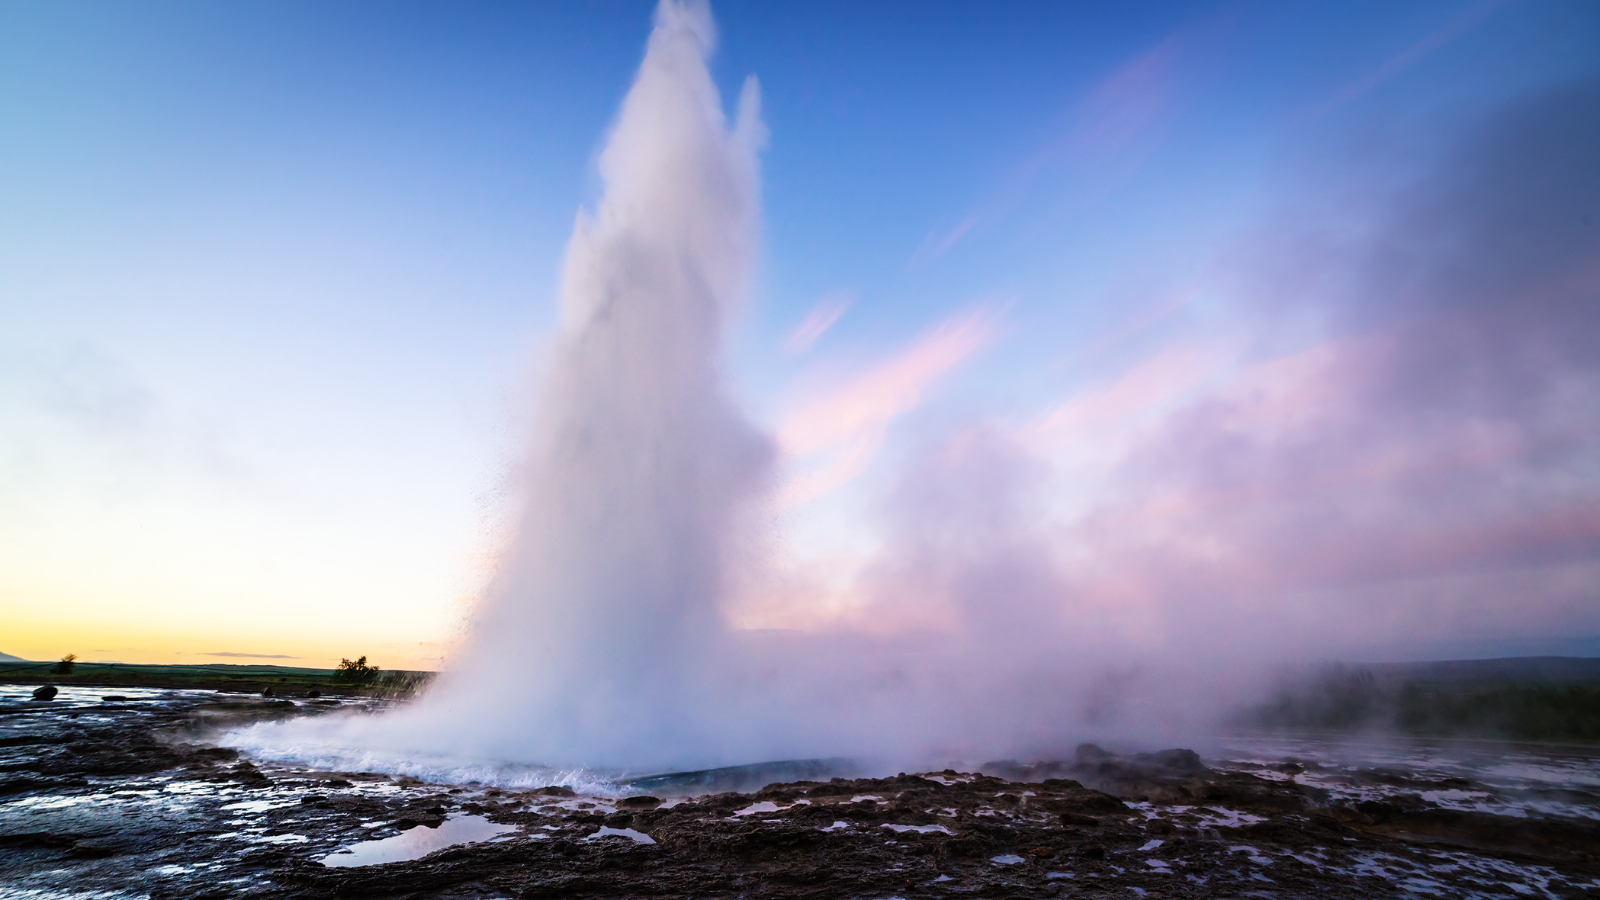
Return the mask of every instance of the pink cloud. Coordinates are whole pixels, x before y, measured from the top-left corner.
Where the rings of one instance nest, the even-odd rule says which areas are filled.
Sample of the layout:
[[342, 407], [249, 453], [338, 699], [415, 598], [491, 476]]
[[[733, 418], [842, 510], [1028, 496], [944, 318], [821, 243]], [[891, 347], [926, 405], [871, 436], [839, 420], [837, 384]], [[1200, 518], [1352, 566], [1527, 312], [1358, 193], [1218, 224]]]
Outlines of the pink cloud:
[[1319, 115], [1346, 104], [1389, 81], [1437, 50], [1450, 43], [1488, 19], [1491, 14], [1507, 4], [1510, 0], [1481, 0], [1462, 10], [1438, 27], [1361, 78], [1346, 87], [1332, 98], [1316, 108], [1311, 115]]
[[1110, 430], [1156, 412], [1198, 386], [1206, 377], [1215, 373], [1231, 354], [1225, 346], [1199, 343], [1190, 343], [1168, 349], [1136, 367], [1108, 386], [1083, 393], [1048, 413], [1027, 429], [1029, 442], [1041, 448], [1060, 448], [1107, 439]]
[[789, 458], [802, 463], [803, 471], [780, 492], [779, 506], [789, 508], [841, 487], [865, 470], [882, 445], [889, 423], [919, 406], [932, 384], [991, 342], [994, 335], [994, 317], [988, 310], [981, 310], [946, 321], [894, 357], [875, 366], [846, 385], [808, 403], [786, 418], [778, 430], [778, 445]]
[[789, 336], [784, 343], [784, 348], [790, 355], [799, 355], [807, 350], [842, 317], [851, 305], [851, 300], [847, 297], [839, 295], [831, 295], [816, 305], [798, 327]]
[[[1126, 61], [1088, 88], [1073, 108], [1069, 126], [1016, 166], [1000, 186], [951, 228], [932, 230], [908, 260], [911, 267], [939, 258], [971, 234], [1007, 215], [1028, 197], [1033, 183], [1051, 167], [1064, 162], [1105, 162], [1161, 120], [1177, 84], [1176, 70], [1192, 32], [1185, 30], [1173, 34]], [[1123, 165], [1126, 159], [1116, 159], [1114, 164]]]
[[1122, 147], [1153, 123], [1166, 105], [1174, 87], [1173, 70], [1181, 54], [1182, 42], [1178, 36], [1172, 36], [1134, 58], [1110, 74], [1087, 93], [1081, 107], [1080, 118], [1069, 139], [1071, 146], [1103, 152]]
[[[941, 616], [974, 642], [997, 626], [1006, 637], [994, 654], [1009, 665], [1038, 653], [1100, 652], [1268, 659], [1437, 640], [1548, 636], [1551, 629], [1600, 630], [1592, 592], [1600, 576], [1600, 360], [1600, 244], [1588, 217], [1600, 195], [1592, 160], [1600, 150], [1600, 81], [1558, 88], [1516, 104], [1463, 138], [1454, 154], [1375, 211], [1368, 239], [1329, 243], [1309, 221], [1298, 234], [1279, 223], [1228, 261], [1235, 327], [1248, 337], [1242, 357], [1198, 344], [1175, 346], [1020, 429], [968, 427], [917, 451], [883, 507], [884, 550], [862, 569], [865, 589], [888, 621]], [[1060, 450], [1080, 446], [1091, 451], [1062, 466]]]

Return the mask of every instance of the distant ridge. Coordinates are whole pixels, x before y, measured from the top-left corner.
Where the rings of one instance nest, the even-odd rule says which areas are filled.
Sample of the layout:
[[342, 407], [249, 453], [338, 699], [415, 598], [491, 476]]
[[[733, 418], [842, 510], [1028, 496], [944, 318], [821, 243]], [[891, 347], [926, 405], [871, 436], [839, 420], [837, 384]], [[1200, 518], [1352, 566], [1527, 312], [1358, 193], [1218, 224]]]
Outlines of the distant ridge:
[[1494, 680], [1560, 682], [1600, 682], [1600, 658], [1553, 656], [1368, 664], [1359, 666], [1381, 677], [1408, 679], [1451, 680]]
[[27, 660], [1, 652], [0, 653], [0, 662], [26, 662]]

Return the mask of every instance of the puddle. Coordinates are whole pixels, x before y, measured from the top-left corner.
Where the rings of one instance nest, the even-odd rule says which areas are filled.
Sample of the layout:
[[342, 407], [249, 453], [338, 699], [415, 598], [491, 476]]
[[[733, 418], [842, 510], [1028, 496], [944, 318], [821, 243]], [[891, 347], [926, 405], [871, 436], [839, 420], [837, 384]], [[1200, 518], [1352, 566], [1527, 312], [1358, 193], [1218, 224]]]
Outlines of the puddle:
[[954, 834], [946, 826], [940, 825], [914, 825], [892, 824], [883, 824], [881, 827], [889, 829], [899, 833], [908, 832], [928, 833], [939, 832], [949, 835]]
[[322, 858], [320, 862], [329, 867], [354, 867], [415, 860], [441, 849], [459, 844], [482, 841], [516, 831], [516, 826], [493, 823], [481, 816], [463, 816], [447, 820], [436, 828], [418, 826], [394, 837], [360, 843]]
[[771, 801], [761, 801], [736, 811], [732, 814], [737, 817], [753, 814], [780, 811], [778, 805]]
[[614, 828], [607, 826], [602, 826], [595, 834], [589, 836], [584, 840], [594, 840], [609, 836], [618, 836], [628, 838], [638, 843], [645, 844], [655, 844], [654, 840], [647, 835], [630, 828]]
[[1004, 855], [993, 857], [990, 861], [999, 865], [1012, 865], [1024, 862], [1023, 857], [1013, 854]]

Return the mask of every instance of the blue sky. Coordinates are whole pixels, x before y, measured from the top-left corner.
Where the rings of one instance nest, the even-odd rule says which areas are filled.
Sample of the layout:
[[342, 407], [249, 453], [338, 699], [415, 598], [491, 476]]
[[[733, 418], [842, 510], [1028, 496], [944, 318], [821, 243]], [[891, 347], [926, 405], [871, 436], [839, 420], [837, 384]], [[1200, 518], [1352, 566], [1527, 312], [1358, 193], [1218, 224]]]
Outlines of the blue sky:
[[[554, 320], [558, 269], [576, 211], [597, 197], [596, 156], [650, 29], [650, 4], [13, 3], [0, 8], [0, 547], [0, 652], [159, 661], [223, 652], [288, 654], [319, 662], [364, 651], [417, 665], [436, 654], [492, 563], [538, 351]], [[755, 420], [775, 431], [953, 326], [971, 338], [916, 378], [915, 399], [895, 406], [873, 460], [823, 503], [794, 514], [798, 547], [873, 545], [868, 512], [931, 437], [981, 421], [1019, 426], [1180, 346], [1227, 358], [1193, 368], [1186, 389], [1328, 336], [1314, 325], [1267, 329], [1235, 278], [1263, 241], [1307, 220], [1350, 239], [1380, 231], [1381, 207], [1433, 173], [1482, 119], [1517, 99], [1600, 73], [1600, 8], [1589, 2], [1042, 4], [728, 2], [714, 6], [722, 39], [713, 69], [728, 98], [748, 73], [759, 77], [770, 144], [763, 160], [764, 232], [759, 287], [730, 349], [730, 380]], [[1600, 630], [1561, 603], [1526, 639]], [[793, 333], [818, 310], [833, 323], [802, 350]]]

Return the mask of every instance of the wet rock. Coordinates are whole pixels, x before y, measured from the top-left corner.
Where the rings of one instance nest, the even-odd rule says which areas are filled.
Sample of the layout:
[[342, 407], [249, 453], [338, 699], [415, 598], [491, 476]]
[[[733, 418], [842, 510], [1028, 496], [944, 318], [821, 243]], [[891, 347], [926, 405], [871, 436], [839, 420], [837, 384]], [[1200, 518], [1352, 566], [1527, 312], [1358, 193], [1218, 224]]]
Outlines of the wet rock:
[[0, 835], [0, 849], [20, 851], [39, 849], [48, 849], [55, 850], [69, 848], [83, 838], [76, 834], [60, 834], [45, 832], [24, 832], [26, 833]]
[[1116, 759], [1115, 755], [1093, 743], [1084, 743], [1077, 747], [1074, 754], [1074, 762], [1077, 766], [1084, 767], [1096, 766], [1102, 763]]
[[41, 792], [50, 789], [56, 785], [51, 780], [23, 777], [19, 778], [0, 779], [0, 796], [4, 796], [32, 792]]
[[69, 856], [80, 859], [100, 859], [116, 855], [122, 852], [122, 848], [118, 842], [104, 839], [91, 839], [76, 841], [68, 851]]
[[537, 789], [532, 793], [538, 796], [565, 797], [573, 797], [577, 796], [576, 792], [569, 788], [565, 787], [552, 785]]
[[[1452, 811], [1401, 792], [1369, 805], [1320, 801], [1301, 784], [1203, 768], [1183, 754], [1091, 755], [1092, 768], [1074, 761], [1013, 764], [1028, 782], [947, 770], [937, 783], [919, 775], [770, 784], [750, 792], [713, 793], [664, 806], [657, 798], [580, 798], [570, 790], [498, 793], [491, 800], [482, 785], [447, 789], [486, 802], [451, 804], [445, 788], [378, 775], [298, 771], [279, 763], [252, 765], [186, 742], [200, 737], [183, 722], [216, 720], [154, 704], [137, 710], [98, 712], [70, 730], [52, 715], [48, 731], [0, 731], [0, 768], [73, 802], [26, 809], [14, 802], [0, 803], [0, 883], [43, 896], [332, 898], [629, 897], [827, 900], [836, 897], [954, 897], [1013, 898], [1071, 896], [1221, 897], [1263, 895], [1349, 899], [1400, 895], [1402, 876], [1357, 875], [1355, 863], [1380, 855], [1386, 868], [1439, 883], [1439, 897], [1482, 893], [1482, 886], [1434, 867], [1442, 845], [1456, 861], [1503, 850], [1490, 881], [1524, 885], [1507, 874], [1538, 859], [1541, 896], [1579, 896], [1592, 881], [1598, 823], [1527, 821]], [[323, 866], [317, 861], [341, 846], [440, 824], [447, 807], [522, 827], [519, 834], [442, 849], [423, 858], [352, 869]], [[1154, 795], [1227, 797], [1133, 808], [1095, 786], [1097, 781]], [[235, 779], [277, 781], [263, 804], [236, 789]], [[173, 767], [148, 776], [82, 776], [93, 769]], [[530, 810], [529, 797], [581, 799], [590, 809], [549, 803]], [[599, 832], [602, 825], [647, 834], [653, 845]], [[732, 815], [760, 801], [775, 803], [779, 811]], [[373, 790], [331, 790], [369, 781]], [[182, 792], [163, 787], [190, 781]]]
[[1139, 762], [1149, 764], [1167, 773], [1178, 775], [1189, 775], [1205, 771], [1200, 758], [1192, 749], [1169, 749], [1150, 754], [1139, 754], [1134, 758]]
[[54, 699], [59, 693], [58, 689], [53, 685], [46, 684], [36, 689], [32, 693], [32, 698], [37, 701], [49, 701]]
[[272, 781], [252, 764], [248, 762], [242, 762], [231, 770], [228, 775], [228, 779], [248, 788], [258, 789], [272, 787]]

